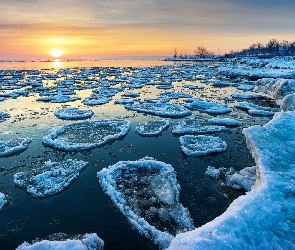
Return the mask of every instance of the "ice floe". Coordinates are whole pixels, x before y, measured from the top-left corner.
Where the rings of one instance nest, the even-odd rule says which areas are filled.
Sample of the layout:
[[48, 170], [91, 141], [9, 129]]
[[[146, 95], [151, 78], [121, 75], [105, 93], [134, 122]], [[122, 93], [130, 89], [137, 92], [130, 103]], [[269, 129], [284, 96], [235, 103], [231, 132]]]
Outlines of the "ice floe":
[[188, 250], [199, 249], [295, 249], [295, 241], [294, 207], [295, 167], [294, 161], [295, 149], [295, 112], [279, 112], [270, 122], [263, 126], [254, 126], [243, 130], [247, 144], [256, 162], [257, 178], [254, 187], [246, 195], [242, 195], [232, 202], [228, 208], [223, 214], [212, 221], [192, 231], [177, 235], [172, 241], [169, 250], [176, 249]]
[[111, 97], [95, 94], [93, 94], [88, 97], [84, 98], [85, 99], [81, 102], [84, 103], [86, 105], [91, 106], [98, 105], [102, 105], [107, 103], [111, 101], [112, 100]]
[[117, 100], [116, 99], [115, 104], [127, 105], [125, 104], [133, 104], [134, 103], [134, 99], [132, 98], [122, 98]]
[[222, 104], [211, 101], [197, 100], [193, 100], [192, 103], [190, 99], [189, 99], [187, 104], [183, 105], [187, 108], [193, 110], [197, 110], [205, 112], [209, 114], [221, 114], [231, 112], [231, 108], [225, 104]]
[[228, 126], [239, 126], [240, 124], [240, 122], [234, 119], [230, 118], [212, 118], [207, 121], [211, 124], [217, 125]]
[[[93, 234], [86, 234], [81, 237], [81, 236], [74, 237], [74, 239], [54, 240], [48, 240], [34, 241], [34, 243], [30, 244], [27, 242], [25, 242], [20, 245], [15, 249], [18, 250], [70, 250], [103, 250], [104, 246], [104, 241], [100, 238], [98, 237], [96, 233], [91, 233]], [[57, 237], [55, 238], [59, 238], [61, 237]]]
[[12, 139], [5, 141], [0, 141], [0, 157], [7, 157], [16, 154], [20, 153], [26, 150], [31, 142], [32, 142], [32, 139], [28, 138], [15, 138], [17, 139]]
[[266, 107], [254, 104], [249, 102], [244, 101], [242, 102], [237, 102], [235, 106], [237, 108], [248, 110], [249, 114], [256, 115], [272, 116], [276, 113], [280, 111], [279, 110], [278, 108], [274, 108]]
[[245, 99], [258, 99], [263, 98], [263, 96], [259, 94], [253, 93], [244, 93], [236, 92], [232, 94], [233, 99], [234, 98]]
[[10, 115], [2, 111], [0, 111], [0, 122], [2, 122], [6, 120], [8, 118], [10, 118]]
[[81, 122], [77, 122], [69, 124], [63, 126], [59, 126], [49, 131], [47, 135], [43, 137], [43, 141], [44, 145], [57, 149], [65, 151], [74, 151], [85, 150], [94, 148], [99, 147], [105, 144], [124, 137], [128, 132], [130, 128], [130, 121], [126, 120], [116, 119], [107, 119], [105, 120], [90, 120]]
[[105, 193], [106, 193], [118, 208], [127, 218], [132, 225], [144, 236], [151, 239], [162, 248], [167, 247], [173, 237], [176, 233], [188, 231], [194, 228], [192, 220], [188, 211], [179, 201], [179, 197], [180, 187], [177, 182], [176, 178], [176, 174], [172, 166], [149, 157], [146, 157], [137, 161], [121, 161], [113, 165], [103, 169], [97, 174], [98, 180]]
[[161, 92], [163, 93], [159, 93], [158, 96], [161, 98], [175, 99], [184, 98], [189, 98], [193, 97], [189, 94], [181, 92]]
[[223, 126], [218, 126], [210, 125], [202, 126], [199, 120], [194, 118], [187, 118], [180, 121], [179, 121], [177, 125], [173, 126], [172, 133], [174, 135], [193, 134], [212, 133], [218, 132], [222, 132], [227, 130], [227, 128]]
[[56, 111], [55, 111], [54, 115], [59, 118], [61, 119], [70, 120], [84, 119], [91, 118], [94, 114], [95, 113], [91, 110], [82, 110], [78, 108], [63, 108], [65, 109], [60, 109]]
[[2, 210], [4, 206], [7, 202], [6, 197], [3, 193], [0, 192], [0, 212]]
[[227, 145], [225, 141], [223, 141], [220, 137], [201, 135], [184, 135], [179, 138], [180, 145], [182, 150], [186, 155], [191, 156], [203, 156], [214, 153], [218, 153], [226, 151], [227, 147]]
[[67, 188], [72, 182], [78, 178], [79, 174], [86, 166], [87, 162], [69, 159], [63, 162], [51, 162], [50, 160], [44, 163], [44, 165], [38, 168], [25, 172], [19, 172], [14, 175], [14, 183], [18, 186], [26, 190], [30, 195], [34, 197], [41, 198], [54, 195], [61, 192]]
[[290, 94], [285, 96], [282, 101], [281, 105], [281, 109], [284, 111], [294, 111], [295, 109], [295, 92], [294, 94]]
[[135, 131], [137, 133], [142, 136], [150, 137], [155, 136], [157, 136], [161, 134], [163, 130], [167, 129], [169, 126], [169, 120], [154, 120], [147, 123], [140, 123], [136, 126]]
[[132, 110], [149, 114], [154, 115], [165, 117], [183, 117], [191, 115], [192, 113], [190, 110], [182, 106], [175, 104], [166, 103], [162, 103], [156, 102], [158, 103], [153, 103], [143, 102], [145, 103], [133, 104], [128, 104], [124, 106], [127, 110]]

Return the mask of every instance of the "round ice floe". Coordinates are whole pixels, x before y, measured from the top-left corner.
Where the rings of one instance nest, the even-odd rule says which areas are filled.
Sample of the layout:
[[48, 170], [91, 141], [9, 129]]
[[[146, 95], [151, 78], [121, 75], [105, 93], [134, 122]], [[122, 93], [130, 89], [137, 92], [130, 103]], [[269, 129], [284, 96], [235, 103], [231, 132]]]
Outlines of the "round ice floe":
[[18, 139], [13, 139], [6, 141], [0, 141], [0, 157], [5, 157], [22, 152], [27, 149], [29, 145], [32, 141], [30, 138], [16, 138]]
[[[39, 239], [35, 240], [34, 243], [30, 244], [27, 242], [25, 242], [20, 245], [15, 249], [18, 250], [35, 250], [39, 249], [48, 250], [103, 250], [104, 246], [104, 241], [100, 238], [98, 237], [96, 233], [91, 233], [93, 234], [86, 234], [82, 236], [84, 237], [78, 236], [73, 238], [75, 239], [53, 240], [45, 240], [39, 241]], [[60, 238], [59, 233], [57, 237], [58, 238]]]
[[45, 136], [43, 137], [43, 141], [44, 145], [61, 150], [66, 151], [74, 151], [85, 150], [94, 148], [99, 147], [105, 144], [114, 140], [119, 139], [125, 136], [128, 132], [130, 128], [130, 121], [117, 119], [111, 120], [100, 120], [77, 122], [54, 128]]
[[191, 115], [192, 113], [191, 111], [184, 107], [179, 105], [167, 103], [150, 103], [144, 102], [146, 103], [134, 104], [128, 104], [124, 106], [127, 109], [150, 114], [155, 115], [166, 117], [183, 117]]
[[66, 108], [64, 109], [60, 109], [56, 111], [55, 111], [54, 115], [59, 118], [62, 119], [68, 120], [77, 119], [84, 119], [91, 118], [94, 114], [95, 113], [91, 110], [83, 110], [76, 108]]
[[0, 122], [2, 122], [8, 118], [10, 118], [10, 115], [2, 111], [0, 111]]
[[135, 132], [142, 136], [148, 136], [148, 137], [152, 136], [156, 136], [160, 135], [162, 131], [169, 127], [169, 120], [153, 120], [153, 121], [146, 123], [139, 123], [135, 129]]
[[0, 212], [2, 210], [7, 201], [5, 195], [4, 194], [0, 192]]
[[130, 104], [134, 103], [134, 99], [132, 98], [122, 98], [120, 99], [115, 101], [115, 104], [122, 104], [120, 105]]
[[239, 121], [235, 120], [236, 119], [226, 118], [212, 118], [208, 120], [208, 122], [215, 125], [232, 126], [238, 126], [240, 125]]
[[182, 151], [187, 155], [192, 156], [202, 156], [207, 155], [212, 153], [216, 153], [226, 151], [227, 147], [227, 145], [225, 141], [224, 141], [219, 137], [200, 135], [195, 136], [191, 135], [184, 135], [186, 136], [181, 136], [179, 139], [181, 146]]
[[231, 108], [225, 104], [222, 104], [211, 101], [197, 100], [196, 100], [189, 103], [185, 104], [185, 107], [189, 108], [189, 109], [202, 111], [211, 114], [221, 114], [231, 112]]
[[54, 195], [61, 192], [67, 188], [72, 182], [78, 178], [79, 174], [86, 166], [87, 162], [69, 159], [69, 160], [62, 162], [54, 162], [48, 161], [42, 166], [38, 169], [33, 170], [26, 172], [19, 172], [14, 175], [14, 183], [18, 186], [25, 189], [28, 193], [34, 197], [42, 198], [48, 196]]
[[134, 227], [143, 235], [151, 239], [162, 248], [168, 246], [171, 240], [176, 233], [192, 230], [194, 228], [192, 220], [188, 211], [179, 202], [179, 195], [180, 187], [177, 182], [175, 172], [171, 165], [152, 159], [154, 158], [146, 157], [137, 161], [121, 161], [107, 168], [102, 169], [97, 175], [99, 182], [105, 192]]
[[111, 97], [105, 96], [94, 94], [90, 95], [90, 96], [85, 98], [82, 102], [83, 103], [86, 105], [92, 106], [96, 105], [100, 105], [108, 103], [111, 99]]

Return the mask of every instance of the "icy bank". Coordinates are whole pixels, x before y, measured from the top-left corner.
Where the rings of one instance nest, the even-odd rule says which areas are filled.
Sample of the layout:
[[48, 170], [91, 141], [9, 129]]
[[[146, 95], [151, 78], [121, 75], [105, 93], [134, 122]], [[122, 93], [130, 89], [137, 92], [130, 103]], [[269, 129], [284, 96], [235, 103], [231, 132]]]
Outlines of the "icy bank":
[[67, 161], [61, 162], [54, 162], [48, 161], [42, 166], [38, 169], [36, 169], [26, 172], [19, 172], [14, 175], [14, 183], [18, 186], [27, 190], [28, 193], [34, 197], [42, 198], [48, 196], [54, 195], [61, 192], [67, 188], [72, 182], [78, 178], [79, 174], [86, 166], [87, 162], [75, 160], [68, 159]]
[[94, 234], [85, 234], [82, 239], [77, 239], [55, 240], [44, 240], [30, 244], [27, 242], [22, 243], [21, 245], [16, 248], [16, 250], [70, 250], [103, 250], [104, 246], [104, 241], [98, 237], [96, 233], [92, 233]]
[[162, 248], [167, 247], [174, 235], [180, 232], [185, 232], [194, 228], [192, 220], [188, 211], [179, 201], [179, 197], [180, 187], [176, 179], [176, 174], [172, 166], [149, 157], [136, 161], [121, 161], [113, 165], [103, 169], [97, 174], [98, 180], [102, 188], [118, 208], [127, 218], [132, 225], [144, 236], [151, 239]]
[[20, 153], [26, 150], [31, 142], [32, 142], [32, 139], [28, 138], [16, 138], [18, 139], [13, 139], [6, 141], [0, 141], [0, 157], [6, 157], [11, 156], [11, 155]]
[[170, 250], [175, 249], [189, 250], [196, 249], [257, 249], [295, 249], [295, 225], [294, 221], [295, 199], [294, 193], [295, 181], [295, 165], [294, 161], [295, 149], [295, 112], [280, 112], [269, 123], [263, 126], [254, 126], [243, 130], [246, 137], [247, 144], [257, 164], [257, 178], [256, 183], [252, 190], [245, 195], [241, 196], [232, 202], [227, 211], [212, 221], [190, 232], [179, 234], [173, 239], [169, 248]]
[[61, 150], [66, 151], [75, 151], [91, 149], [101, 146], [112, 141], [122, 138], [127, 134], [130, 128], [130, 121], [126, 120], [114, 119], [110, 120], [106, 119], [107, 120], [97, 120], [89, 121], [77, 122], [54, 128], [45, 136], [43, 137], [43, 141], [44, 145]]

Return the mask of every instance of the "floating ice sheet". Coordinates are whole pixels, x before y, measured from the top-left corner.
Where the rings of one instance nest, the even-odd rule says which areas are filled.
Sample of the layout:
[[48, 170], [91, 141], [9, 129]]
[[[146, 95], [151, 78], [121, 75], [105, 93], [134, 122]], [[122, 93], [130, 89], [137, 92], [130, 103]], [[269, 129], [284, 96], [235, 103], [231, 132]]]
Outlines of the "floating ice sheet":
[[30, 138], [16, 138], [18, 139], [13, 139], [5, 141], [0, 141], [0, 157], [7, 157], [12, 155], [17, 154], [26, 150], [32, 141]]
[[2, 210], [7, 201], [5, 195], [4, 194], [0, 192], [0, 212]]
[[26, 172], [19, 172], [14, 175], [14, 183], [18, 186], [26, 190], [30, 195], [34, 197], [41, 198], [54, 195], [61, 192], [67, 188], [72, 182], [78, 178], [79, 174], [86, 166], [87, 162], [75, 160], [68, 159], [67, 161], [61, 162], [51, 162], [50, 160], [44, 163], [44, 165], [39, 168]]
[[189, 98], [193, 97], [189, 94], [181, 92], [162, 92], [164, 93], [160, 93], [157, 95], [161, 98], [175, 99], [184, 98]]
[[179, 202], [179, 195], [180, 187], [177, 183], [175, 172], [171, 165], [155, 160], [149, 156], [137, 161], [122, 161], [101, 170], [97, 175], [100, 184], [105, 192], [119, 209], [127, 218], [132, 225], [144, 236], [151, 239], [162, 248], [168, 246], [171, 240], [176, 233], [188, 231], [194, 228], [192, 220], [188, 211]]
[[94, 114], [95, 113], [91, 110], [82, 110], [78, 108], [67, 108], [63, 109], [60, 109], [54, 112], [55, 116], [61, 119], [70, 120], [80, 119], [84, 119], [91, 118]]
[[143, 102], [145, 103], [135, 104], [128, 104], [124, 106], [127, 109], [145, 113], [155, 115], [166, 117], [183, 117], [191, 115], [192, 113], [191, 111], [184, 107], [176, 104], [164, 103], [151, 103]]
[[104, 246], [104, 241], [100, 238], [98, 237], [96, 233], [91, 233], [93, 234], [85, 234], [82, 238], [80, 237], [73, 237], [77, 239], [54, 240], [44, 240], [36, 242], [30, 244], [27, 242], [22, 243], [21, 245], [16, 248], [16, 250], [103, 250]]
[[130, 128], [130, 121], [126, 120], [114, 119], [110, 120], [95, 120], [71, 123], [64, 126], [61, 126], [51, 129], [47, 135], [43, 137], [43, 141], [44, 145], [61, 150], [66, 151], [74, 151], [85, 150], [94, 148], [99, 147], [107, 143], [124, 137], [128, 132]]
[[86, 105], [91, 106], [98, 105], [102, 105], [108, 103], [110, 100], [111, 102], [111, 97], [99, 95], [97, 94], [93, 94], [88, 97], [84, 98], [85, 99], [81, 102], [84, 103]]
[[253, 93], [244, 93], [236, 92], [232, 94], [233, 99], [234, 98], [247, 99], [256, 99], [263, 98], [263, 96], [259, 94]]
[[2, 111], [0, 111], [0, 122], [2, 122], [8, 118], [10, 118], [10, 115]]
[[227, 147], [227, 145], [225, 141], [224, 141], [219, 137], [212, 136], [198, 135], [197, 136], [191, 135], [184, 135], [179, 138], [179, 143], [180, 141], [181, 148], [184, 153], [189, 156], [203, 156], [214, 153], [218, 153], [226, 151]]
[[212, 118], [208, 120], [208, 122], [215, 125], [230, 126], [239, 126], [240, 124], [240, 122], [234, 119], [230, 118]]
[[122, 98], [117, 100], [116, 99], [115, 104], [122, 104], [120, 105], [130, 104], [134, 103], [134, 99], [132, 98]]
[[262, 106], [256, 105], [252, 103], [244, 101], [245, 102], [237, 102], [235, 106], [236, 107], [241, 109], [245, 109], [248, 110], [249, 114], [256, 115], [272, 116], [276, 113], [279, 112], [279, 109], [277, 108], [264, 107]]
[[154, 120], [147, 123], [140, 123], [136, 126], [135, 131], [137, 133], [142, 136], [152, 137], [153, 136], [157, 136], [161, 134], [163, 130], [164, 130], [169, 127], [169, 120]]
[[231, 111], [230, 107], [225, 104], [221, 104], [211, 101], [198, 100], [194, 100], [193, 102], [188, 103], [184, 105], [185, 107], [193, 110], [197, 110], [205, 112], [211, 114], [221, 114], [231, 112]]

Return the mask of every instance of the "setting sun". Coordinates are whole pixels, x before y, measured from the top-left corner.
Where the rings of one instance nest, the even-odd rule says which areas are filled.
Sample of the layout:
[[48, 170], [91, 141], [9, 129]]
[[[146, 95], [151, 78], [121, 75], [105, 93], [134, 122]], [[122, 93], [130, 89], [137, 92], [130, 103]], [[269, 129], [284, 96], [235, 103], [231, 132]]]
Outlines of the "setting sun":
[[52, 50], [50, 53], [52, 56], [56, 58], [61, 56], [63, 53], [61, 50], [55, 49], [57, 50]]

